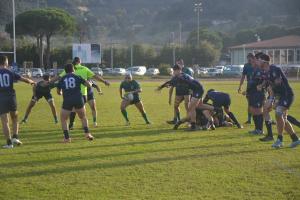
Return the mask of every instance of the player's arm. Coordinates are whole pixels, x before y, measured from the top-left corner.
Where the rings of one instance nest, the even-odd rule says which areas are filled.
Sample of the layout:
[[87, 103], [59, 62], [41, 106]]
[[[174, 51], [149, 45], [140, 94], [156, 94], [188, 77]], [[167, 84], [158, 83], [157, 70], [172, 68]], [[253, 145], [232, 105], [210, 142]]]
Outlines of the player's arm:
[[172, 103], [172, 97], [174, 88], [172, 85], [169, 90], [169, 105], [173, 104]]
[[111, 85], [110, 84], [109, 82], [103, 79], [100, 75], [94, 74], [95, 75], [91, 78], [97, 79], [96, 80], [103, 83], [107, 86]]
[[22, 76], [20, 76], [19, 80], [26, 83], [33, 85], [37, 84], [32, 80], [28, 78], [26, 78]]
[[157, 88], [156, 90], [159, 91], [166, 87], [172, 86], [171, 85], [171, 81], [168, 81], [158, 87]]
[[241, 93], [241, 89], [245, 79], [246, 75], [244, 74], [243, 74], [240, 80], [239, 88], [238, 89], [238, 93]]
[[98, 93], [99, 94], [103, 94], [103, 93], [101, 89], [97, 84], [93, 83], [92, 82], [92, 87], [96, 89]]
[[123, 99], [123, 90], [120, 86], [119, 90], [120, 98]]
[[93, 87], [92, 86], [92, 85], [89, 81], [82, 79], [82, 84], [89, 88]]
[[206, 104], [208, 103], [206, 102], [208, 102], [210, 98], [209, 97], [207, 93], [204, 99], [203, 98], [203, 103]]

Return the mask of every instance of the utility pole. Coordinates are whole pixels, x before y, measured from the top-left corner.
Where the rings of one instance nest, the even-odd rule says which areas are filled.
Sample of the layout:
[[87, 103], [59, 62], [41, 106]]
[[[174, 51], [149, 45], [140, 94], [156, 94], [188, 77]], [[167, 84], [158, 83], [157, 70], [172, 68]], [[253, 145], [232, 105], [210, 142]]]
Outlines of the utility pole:
[[131, 67], [133, 67], [133, 44], [131, 44], [130, 51], [130, 57], [131, 63]]
[[175, 46], [176, 48], [175, 43], [175, 33], [173, 32], [171, 32], [171, 42], [172, 40], [171, 44], [172, 48], [173, 60], [173, 65], [175, 65], [176, 59], [176, 54], [175, 49], [176, 51]]
[[13, 0], [12, 1], [13, 17], [13, 43], [14, 59], [14, 63], [16, 63], [16, 38], [15, 23], [15, 1]]
[[183, 23], [179, 22], [179, 47], [181, 47], [182, 41], [182, 24]]
[[200, 3], [195, 3], [194, 6], [194, 10], [197, 14], [197, 47], [199, 47], [200, 43], [200, 29], [199, 31], [200, 27], [200, 12], [204, 11], [203, 10], [202, 6], [202, 2], [198, 2]]

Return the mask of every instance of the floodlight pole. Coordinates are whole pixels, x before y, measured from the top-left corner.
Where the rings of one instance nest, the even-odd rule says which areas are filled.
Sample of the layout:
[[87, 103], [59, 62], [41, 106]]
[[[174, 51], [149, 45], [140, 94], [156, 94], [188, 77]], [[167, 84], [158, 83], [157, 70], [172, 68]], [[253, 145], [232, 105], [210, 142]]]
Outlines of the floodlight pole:
[[199, 47], [200, 41], [200, 29], [199, 31], [200, 25], [200, 12], [204, 11], [203, 10], [202, 8], [202, 4], [200, 1], [199, 3], [195, 3], [194, 6], [195, 12], [197, 12], [197, 47]]
[[16, 63], [16, 40], [15, 25], [15, 2], [16, 1], [12, 0], [13, 15], [13, 45], [14, 59], [14, 63]]

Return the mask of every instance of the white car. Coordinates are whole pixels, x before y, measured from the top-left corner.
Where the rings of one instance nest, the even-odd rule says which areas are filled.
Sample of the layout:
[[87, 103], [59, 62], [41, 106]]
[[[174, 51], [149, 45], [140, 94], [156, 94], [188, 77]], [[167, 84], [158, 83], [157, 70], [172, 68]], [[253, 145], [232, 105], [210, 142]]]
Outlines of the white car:
[[91, 71], [98, 75], [103, 76], [103, 72], [101, 68], [99, 67], [93, 67], [92, 66]]
[[123, 68], [113, 68], [112, 71], [112, 75], [125, 75], [126, 74], [126, 70]]
[[147, 71], [145, 66], [133, 66], [135, 67], [131, 67], [126, 70], [126, 73], [131, 73], [133, 75], [137, 75], [141, 76], [145, 75], [146, 71]]
[[156, 75], [160, 74], [160, 73], [159, 69], [155, 68], [150, 68], [146, 71], [145, 75], [155, 76]]
[[208, 72], [207, 68], [198, 68], [197, 70], [197, 74], [200, 76], [205, 76], [209, 73]]
[[32, 77], [37, 77], [38, 78], [43, 76], [43, 72], [41, 68], [33, 68], [31, 69]]
[[208, 71], [207, 75], [211, 77], [213, 77], [221, 75], [220, 71], [216, 68], [210, 68], [206, 71]]
[[216, 66], [215, 68], [219, 70], [220, 74], [224, 74], [223, 73], [225, 66]]

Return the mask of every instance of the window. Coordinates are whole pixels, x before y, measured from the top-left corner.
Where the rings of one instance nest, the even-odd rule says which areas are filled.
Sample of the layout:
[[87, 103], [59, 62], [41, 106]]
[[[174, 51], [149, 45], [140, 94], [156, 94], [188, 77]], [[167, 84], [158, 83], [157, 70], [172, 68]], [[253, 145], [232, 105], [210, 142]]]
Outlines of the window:
[[266, 54], [269, 55], [270, 59], [270, 63], [274, 63], [274, 61], [273, 50], [266, 50]]
[[288, 64], [294, 64], [294, 50], [289, 49], [288, 52]]
[[300, 49], [297, 49], [296, 52], [296, 60], [297, 64], [300, 64]]
[[274, 64], [280, 64], [280, 50], [275, 50], [274, 53]]
[[287, 51], [285, 48], [284, 50], [280, 50], [280, 58], [281, 56], [280, 60], [280, 64], [287, 64]]

